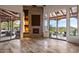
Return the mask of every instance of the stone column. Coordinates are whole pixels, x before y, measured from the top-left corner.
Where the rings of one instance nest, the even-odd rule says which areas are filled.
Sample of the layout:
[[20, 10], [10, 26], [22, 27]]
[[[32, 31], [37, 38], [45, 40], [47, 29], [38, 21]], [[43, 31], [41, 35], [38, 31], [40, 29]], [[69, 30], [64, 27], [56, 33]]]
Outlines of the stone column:
[[[23, 12], [21, 12], [20, 17], [20, 39], [23, 39], [23, 25], [24, 27], [23, 23], [23, 19], [24, 21], [23, 16], [24, 16]], [[23, 10], [23, 9], [22, 8], [22, 10]]]
[[8, 25], [8, 31], [9, 29], [9, 21], [7, 21]]
[[69, 37], [70, 31], [69, 33], [70, 29], [70, 11], [69, 13], [70, 9], [68, 8], [66, 9], [67, 13], [66, 11], [67, 15], [66, 13], [66, 20], [67, 18], [66, 23], [66, 39], [70, 38]]
[[15, 21], [12, 21], [12, 33], [14, 29], [14, 27], [13, 22]]
[[1, 39], [1, 17], [0, 19], [0, 41]]
[[[48, 18], [44, 18], [43, 20], [43, 26], [42, 24], [43, 28], [43, 37], [47, 37], [48, 39], [49, 35], [49, 22], [50, 20]], [[47, 26], [44, 25], [45, 23], [46, 20], [47, 22]]]
[[59, 38], [57, 37], [58, 35], [58, 23], [59, 19], [56, 19], [56, 38]]
[[79, 36], [79, 5], [77, 6], [78, 14], [78, 19], [77, 23], [78, 31], [78, 38]]

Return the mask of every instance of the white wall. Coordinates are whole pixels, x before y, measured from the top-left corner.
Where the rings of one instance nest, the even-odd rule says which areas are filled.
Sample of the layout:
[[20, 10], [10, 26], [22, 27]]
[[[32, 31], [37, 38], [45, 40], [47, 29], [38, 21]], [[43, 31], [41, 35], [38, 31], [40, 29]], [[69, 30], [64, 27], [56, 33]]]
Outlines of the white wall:
[[[71, 7], [75, 7], [77, 5], [48, 5], [50, 6], [45, 6], [44, 9], [43, 18], [44, 20], [47, 19], [49, 20], [49, 17], [50, 13], [61, 9], [69, 9]], [[68, 35], [67, 37], [67, 41], [75, 43], [78, 43], [79, 45], [79, 25], [78, 27], [78, 36], [70, 36]], [[45, 34], [45, 30], [43, 30], [45, 36], [46, 34], [46, 33], [50, 33], [48, 32], [46, 32]], [[78, 16], [78, 26], [79, 24], [79, 15]], [[67, 29], [68, 31], [68, 26]], [[79, 12], [77, 13], [79, 14]], [[69, 19], [68, 17], [67, 19]], [[79, 11], [79, 10], [78, 9], [78, 11]], [[47, 16], [46, 17], [46, 15], [47, 15]], [[69, 18], [69, 15], [68, 16]], [[69, 24], [68, 25], [69, 27]], [[69, 35], [69, 32], [68, 33]], [[49, 36], [49, 35], [48, 34], [48, 36]]]

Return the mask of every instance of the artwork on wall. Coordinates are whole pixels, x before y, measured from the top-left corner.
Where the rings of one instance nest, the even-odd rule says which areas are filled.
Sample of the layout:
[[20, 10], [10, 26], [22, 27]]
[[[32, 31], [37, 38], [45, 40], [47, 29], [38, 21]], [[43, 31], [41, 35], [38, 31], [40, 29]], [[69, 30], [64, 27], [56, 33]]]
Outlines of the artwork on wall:
[[25, 33], [29, 33], [29, 25], [28, 14], [28, 10], [24, 10], [25, 17], [24, 18], [25, 23], [24, 27], [25, 29]]
[[31, 18], [32, 20], [31, 25], [34, 26], [40, 26], [40, 15], [32, 15]]

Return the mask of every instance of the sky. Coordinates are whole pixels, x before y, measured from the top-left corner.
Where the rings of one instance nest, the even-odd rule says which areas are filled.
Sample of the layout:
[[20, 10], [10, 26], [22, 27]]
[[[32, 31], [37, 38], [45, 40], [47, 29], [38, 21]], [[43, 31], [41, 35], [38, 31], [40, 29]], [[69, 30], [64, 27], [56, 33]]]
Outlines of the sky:
[[71, 18], [70, 23], [72, 25], [69, 25], [77, 28], [77, 18]]
[[[77, 18], [70, 18], [70, 26], [78, 28], [77, 27]], [[58, 21], [58, 27], [66, 27], [66, 19], [62, 19]], [[56, 25], [56, 20], [50, 20], [50, 26], [51, 26], [55, 27]]]
[[20, 24], [20, 20], [16, 20], [16, 23], [19, 24]]

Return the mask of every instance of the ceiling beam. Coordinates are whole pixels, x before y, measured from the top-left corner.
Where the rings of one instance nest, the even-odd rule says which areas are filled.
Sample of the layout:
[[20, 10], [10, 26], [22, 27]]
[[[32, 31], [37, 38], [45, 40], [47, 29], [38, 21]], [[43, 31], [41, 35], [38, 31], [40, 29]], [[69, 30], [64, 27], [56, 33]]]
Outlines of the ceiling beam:
[[20, 14], [9, 10], [7, 10], [0, 8], [0, 18], [5, 19], [10, 19], [15, 20], [19, 18], [20, 17], [16, 15]]
[[65, 15], [63, 11], [61, 10], [59, 11], [61, 11], [63, 15]]

